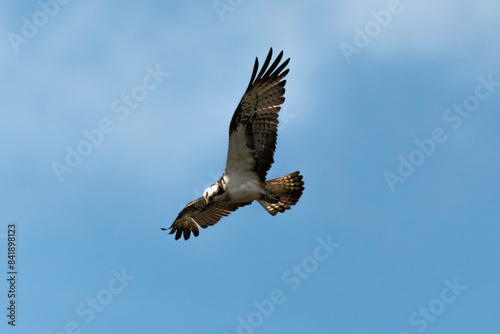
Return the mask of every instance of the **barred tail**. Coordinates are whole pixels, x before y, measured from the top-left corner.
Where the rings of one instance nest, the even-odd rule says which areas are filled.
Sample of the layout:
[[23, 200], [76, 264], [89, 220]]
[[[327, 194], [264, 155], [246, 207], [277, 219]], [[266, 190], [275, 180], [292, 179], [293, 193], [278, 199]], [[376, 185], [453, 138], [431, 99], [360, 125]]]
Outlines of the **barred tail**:
[[305, 188], [303, 186], [305, 182], [302, 181], [303, 177], [298, 170], [296, 172], [274, 179], [266, 181], [266, 185], [265, 190], [273, 197], [279, 197], [279, 201], [276, 203], [272, 203], [265, 200], [258, 200], [259, 204], [269, 213], [274, 216], [279, 212], [283, 212], [289, 209], [298, 202]]

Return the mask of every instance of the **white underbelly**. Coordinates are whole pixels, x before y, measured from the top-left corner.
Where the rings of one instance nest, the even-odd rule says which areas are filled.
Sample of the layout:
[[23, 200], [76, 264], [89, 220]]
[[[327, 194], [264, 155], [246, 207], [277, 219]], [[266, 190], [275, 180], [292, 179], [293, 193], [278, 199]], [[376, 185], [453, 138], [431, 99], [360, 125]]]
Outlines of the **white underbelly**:
[[260, 187], [260, 183], [258, 179], [256, 174], [252, 172], [248, 172], [244, 173], [239, 173], [235, 175], [225, 175], [224, 178], [227, 186], [227, 190], [232, 201], [236, 201], [247, 202], [260, 199], [264, 193], [264, 190]]

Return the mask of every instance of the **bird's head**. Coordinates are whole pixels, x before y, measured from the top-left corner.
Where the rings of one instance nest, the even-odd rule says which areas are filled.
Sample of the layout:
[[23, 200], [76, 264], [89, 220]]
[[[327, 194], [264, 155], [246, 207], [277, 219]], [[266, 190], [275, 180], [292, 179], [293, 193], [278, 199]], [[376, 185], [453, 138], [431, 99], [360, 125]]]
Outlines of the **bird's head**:
[[203, 196], [205, 200], [207, 205], [212, 203], [213, 201], [218, 199], [219, 197], [223, 195], [224, 191], [223, 187], [218, 183], [215, 183], [209, 187], [205, 190]]

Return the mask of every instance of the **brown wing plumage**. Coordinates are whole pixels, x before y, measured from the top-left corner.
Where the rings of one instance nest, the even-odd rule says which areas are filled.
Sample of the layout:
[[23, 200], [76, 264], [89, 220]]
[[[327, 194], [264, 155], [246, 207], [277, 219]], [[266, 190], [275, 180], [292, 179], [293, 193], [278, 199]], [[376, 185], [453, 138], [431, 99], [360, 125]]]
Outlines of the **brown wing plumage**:
[[[175, 239], [178, 240], [183, 233], [185, 241], [190, 238], [191, 231], [196, 238], [199, 234], [199, 227], [205, 228], [216, 224], [222, 217], [227, 216], [232, 212], [243, 206], [250, 204], [250, 202], [243, 203], [235, 202], [213, 202], [207, 205], [205, 200], [203, 197], [189, 203], [180, 213], [169, 229], [171, 229], [170, 234], [175, 234]], [[163, 231], [168, 229], [162, 228]]]
[[259, 73], [257, 74], [259, 64], [256, 58], [252, 75], [248, 86], [231, 120], [229, 131], [230, 138], [227, 163], [225, 173], [226, 175], [236, 171], [253, 170], [263, 182], [274, 160], [273, 156], [275, 152], [278, 126], [278, 113], [284, 101], [285, 85], [287, 81], [282, 79], [288, 74], [289, 70], [284, 68], [288, 65], [290, 59], [285, 60], [280, 66], [283, 55], [282, 51], [270, 66], [272, 55], [272, 47]]

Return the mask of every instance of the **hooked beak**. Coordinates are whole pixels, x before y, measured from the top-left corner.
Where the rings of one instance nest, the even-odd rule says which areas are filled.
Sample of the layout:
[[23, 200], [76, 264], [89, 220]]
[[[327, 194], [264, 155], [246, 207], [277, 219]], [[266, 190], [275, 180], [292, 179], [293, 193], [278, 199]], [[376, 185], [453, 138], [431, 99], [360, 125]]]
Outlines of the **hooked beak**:
[[205, 196], [206, 205], [210, 205], [211, 204], [213, 200], [212, 198], [207, 196], [206, 198]]

